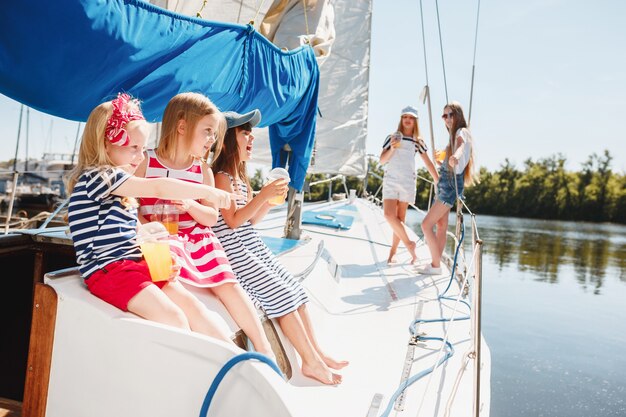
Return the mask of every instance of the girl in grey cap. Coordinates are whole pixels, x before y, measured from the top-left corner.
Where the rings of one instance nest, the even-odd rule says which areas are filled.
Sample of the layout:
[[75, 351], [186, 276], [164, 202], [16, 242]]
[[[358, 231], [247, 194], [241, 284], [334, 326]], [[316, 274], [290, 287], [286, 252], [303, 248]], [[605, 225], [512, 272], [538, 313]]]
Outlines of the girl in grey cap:
[[385, 140], [380, 157], [380, 163], [385, 165], [385, 171], [383, 179], [383, 200], [384, 214], [393, 231], [392, 244], [387, 261], [389, 265], [397, 262], [395, 257], [400, 240], [411, 254], [411, 264], [417, 260], [416, 249], [416, 243], [410, 239], [405, 229], [405, 221], [408, 204], [415, 204], [416, 190], [416, 178], [415, 153], [419, 154], [432, 177], [437, 181], [438, 175], [434, 166], [427, 154], [427, 148], [419, 133], [417, 109], [407, 105], [402, 111], [396, 132], [388, 136]]
[[238, 280], [258, 306], [264, 310], [268, 317], [276, 319], [285, 335], [293, 345], [302, 359], [302, 374], [326, 384], [339, 384], [343, 377], [333, 371], [345, 367], [349, 362], [336, 360], [326, 354], [318, 345], [306, 306], [308, 298], [302, 285], [278, 260], [263, 241], [253, 226], [263, 218], [270, 208], [269, 200], [278, 195], [285, 195], [288, 185], [285, 180], [277, 180], [265, 185], [254, 198], [246, 170], [246, 162], [251, 158], [254, 139], [251, 129], [260, 121], [260, 112], [256, 111], [244, 114], [229, 112], [224, 113], [228, 126], [221, 151], [215, 158], [212, 167], [215, 174], [216, 187], [246, 196], [246, 200], [238, 200], [236, 206], [231, 206], [230, 210], [221, 211], [219, 219], [214, 229], [227, 254]]

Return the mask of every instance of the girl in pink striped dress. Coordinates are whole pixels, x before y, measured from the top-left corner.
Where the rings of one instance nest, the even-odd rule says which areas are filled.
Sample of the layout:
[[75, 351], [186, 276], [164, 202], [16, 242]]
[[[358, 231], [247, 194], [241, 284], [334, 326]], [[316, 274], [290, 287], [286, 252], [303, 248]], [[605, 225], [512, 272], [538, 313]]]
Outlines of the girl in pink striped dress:
[[[170, 238], [171, 251], [176, 257], [181, 267], [180, 280], [193, 286], [209, 288], [225, 306], [235, 321], [250, 339], [258, 352], [274, 357], [272, 351], [252, 302], [238, 282], [222, 247], [211, 228], [217, 222], [218, 210], [213, 204], [204, 200], [185, 200], [176, 202], [179, 209], [178, 235]], [[146, 157], [134, 175], [150, 178], [165, 177], [214, 186], [214, 178], [211, 170], [202, 158], [216, 141], [218, 133], [223, 136], [225, 121], [218, 109], [206, 96], [196, 93], [181, 93], [172, 98], [165, 109], [162, 122], [162, 134], [157, 148], [146, 151]], [[148, 222], [155, 208], [156, 198], [142, 198], [140, 211]]]

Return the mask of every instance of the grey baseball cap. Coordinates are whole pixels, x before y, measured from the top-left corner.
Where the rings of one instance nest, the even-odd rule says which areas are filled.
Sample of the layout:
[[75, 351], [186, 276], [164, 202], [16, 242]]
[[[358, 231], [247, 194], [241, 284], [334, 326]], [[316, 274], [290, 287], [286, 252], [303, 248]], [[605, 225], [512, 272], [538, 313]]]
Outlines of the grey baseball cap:
[[243, 124], [250, 123], [253, 128], [260, 122], [261, 118], [261, 113], [257, 108], [247, 113], [242, 114], [232, 111], [228, 111], [223, 113], [227, 123], [228, 128], [232, 128], [243, 125]]

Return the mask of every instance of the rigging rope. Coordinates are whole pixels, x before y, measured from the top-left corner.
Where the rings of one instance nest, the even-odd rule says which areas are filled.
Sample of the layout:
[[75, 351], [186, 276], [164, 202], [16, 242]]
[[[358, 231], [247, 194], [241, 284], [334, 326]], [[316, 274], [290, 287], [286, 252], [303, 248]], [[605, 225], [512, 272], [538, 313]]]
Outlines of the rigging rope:
[[265, 0], [263, 0], [260, 5], [256, 12], [255, 16], [254, 17], [249, 23], [250, 25], [254, 26], [256, 20], [261, 10], [262, 9], [265, 2]]
[[435, 1], [436, 9], [439, 38], [441, 56], [443, 73], [446, 103], [449, 103], [448, 94], [445, 63], [444, 58], [444, 53], [441, 32], [441, 28], [439, 12], [438, 4], [438, 0]]
[[[435, 160], [436, 159], [435, 154], [434, 131], [433, 125], [431, 104], [428, 71], [426, 48], [424, 22], [423, 13], [422, 0], [420, 0], [420, 13], [422, 34], [422, 38], [424, 59], [425, 71], [426, 85], [424, 89], [425, 97], [424, 95], [424, 100], [427, 100], [428, 104], [429, 124], [430, 132], [430, 136], [432, 159]], [[430, 194], [429, 196], [429, 209], [431, 203]], [[432, 194], [432, 188], [431, 191]]]
[[474, 84], [475, 66], [476, 58], [477, 42], [478, 28], [480, 9], [480, 0], [478, 0], [475, 31], [474, 48], [473, 56], [472, 71], [471, 83], [470, 94], [469, 104], [468, 119], [468, 126], [470, 125], [471, 121], [472, 104], [473, 98], [473, 90]]
[[243, 0], [240, 0], [240, 2], [238, 14], [237, 19], [237, 23], [240, 23], [241, 13], [243, 5]]
[[307, 14], [307, 9], [306, 0], [303, 0], [303, 6], [305, 23], [306, 35], [307, 43], [310, 43], [308, 36], [310, 34], [309, 29]]

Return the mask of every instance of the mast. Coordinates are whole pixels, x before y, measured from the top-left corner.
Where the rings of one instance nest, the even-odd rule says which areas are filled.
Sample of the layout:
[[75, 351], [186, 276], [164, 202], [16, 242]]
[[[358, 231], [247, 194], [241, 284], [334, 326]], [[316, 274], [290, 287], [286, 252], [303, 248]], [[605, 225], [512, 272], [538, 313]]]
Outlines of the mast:
[[81, 124], [81, 122], [78, 122], [78, 125], [75, 140], [72, 154], [71, 161], [71, 165], [73, 166], [76, 153], [77, 145], [78, 145], [79, 135]]
[[29, 142], [29, 107], [27, 107], [26, 118], [26, 129], [25, 150], [25, 162], [24, 171], [27, 172], [28, 170], [28, 160], [29, 152], [28, 148]]
[[18, 130], [16, 143], [14, 160], [13, 165], [13, 171], [16, 172], [19, 146], [20, 139], [21, 133], [22, 119], [24, 107], [23, 103], [20, 108], [20, 113], [18, 125]]

